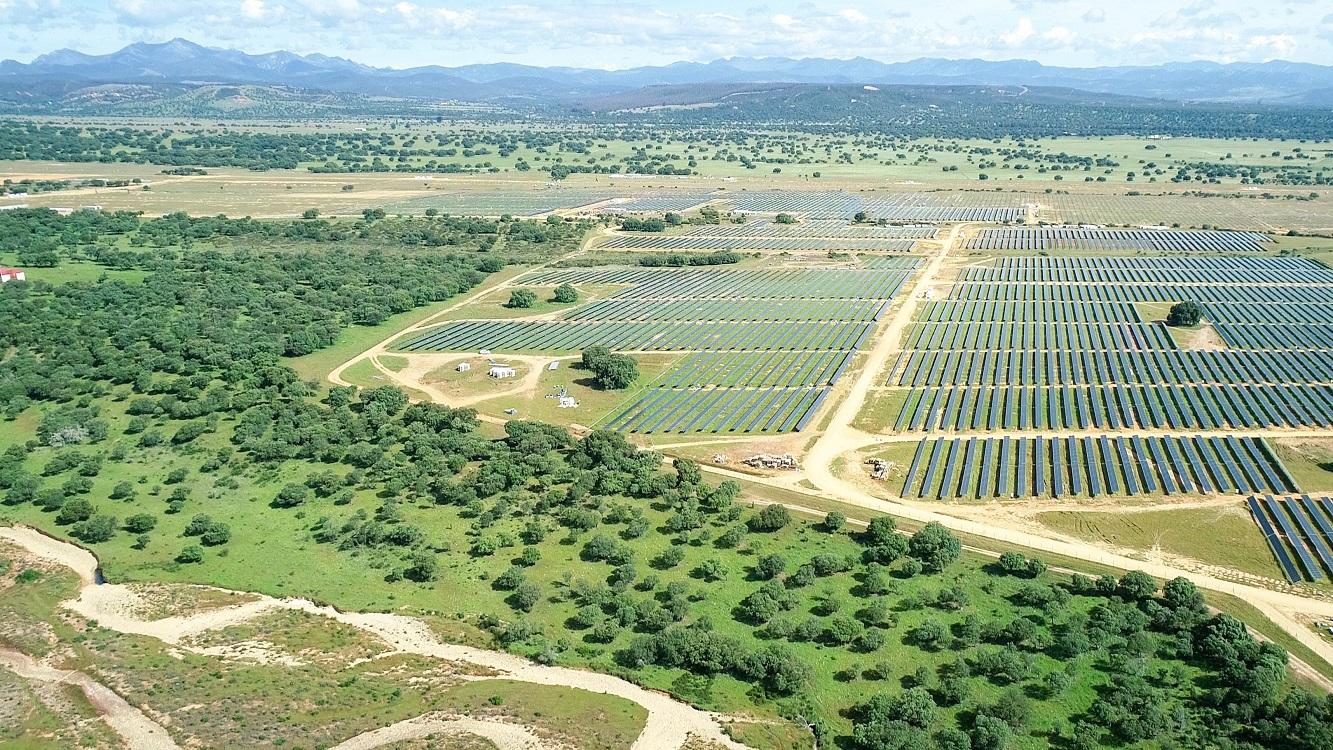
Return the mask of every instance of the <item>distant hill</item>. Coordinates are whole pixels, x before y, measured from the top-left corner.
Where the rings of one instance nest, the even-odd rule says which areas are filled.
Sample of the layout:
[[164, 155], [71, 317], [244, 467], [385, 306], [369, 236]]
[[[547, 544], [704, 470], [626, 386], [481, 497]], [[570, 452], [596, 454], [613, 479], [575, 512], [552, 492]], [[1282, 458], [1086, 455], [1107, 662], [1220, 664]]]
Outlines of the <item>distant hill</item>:
[[574, 102], [655, 86], [773, 82], [796, 83], [1070, 88], [1090, 92], [1189, 102], [1232, 102], [1329, 106], [1333, 84], [1333, 66], [1286, 62], [1238, 63], [1186, 62], [1161, 65], [1084, 68], [1053, 67], [1026, 60], [989, 61], [925, 58], [889, 64], [864, 58], [848, 59], [733, 58], [704, 63], [685, 62], [615, 71], [496, 63], [454, 67], [428, 66], [404, 69], [376, 68], [338, 57], [277, 52], [258, 54], [206, 47], [181, 39], [158, 44], [138, 43], [109, 54], [95, 56], [67, 49], [45, 54], [26, 64], [11, 60], [0, 62], [0, 79], [12, 91], [27, 88], [36, 98], [50, 93], [51, 82], [85, 87], [94, 84], [253, 84], [397, 98], [549, 104]]

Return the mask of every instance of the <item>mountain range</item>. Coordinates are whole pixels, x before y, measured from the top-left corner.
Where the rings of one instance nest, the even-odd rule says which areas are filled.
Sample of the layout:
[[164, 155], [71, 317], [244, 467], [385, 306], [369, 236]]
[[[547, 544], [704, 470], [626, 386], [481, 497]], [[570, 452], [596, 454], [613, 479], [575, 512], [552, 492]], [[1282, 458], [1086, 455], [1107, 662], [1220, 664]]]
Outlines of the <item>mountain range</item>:
[[607, 70], [494, 63], [447, 67], [433, 65], [402, 69], [372, 67], [339, 57], [281, 51], [259, 54], [202, 46], [181, 38], [162, 43], [136, 43], [110, 54], [92, 55], [66, 49], [42, 55], [29, 63], [7, 60], [0, 62], [0, 106], [52, 100], [110, 84], [147, 86], [260, 85], [370, 97], [501, 104], [510, 107], [580, 107], [651, 87], [714, 87], [725, 84], [785, 83], [798, 84], [1044, 87], [1180, 102], [1220, 103], [1333, 107], [1333, 66], [1279, 61], [1249, 63], [1182, 62], [1163, 65], [1077, 68], [1048, 66], [1031, 60], [921, 59], [890, 63], [866, 59], [726, 58], [707, 63], [681, 62], [660, 66]]

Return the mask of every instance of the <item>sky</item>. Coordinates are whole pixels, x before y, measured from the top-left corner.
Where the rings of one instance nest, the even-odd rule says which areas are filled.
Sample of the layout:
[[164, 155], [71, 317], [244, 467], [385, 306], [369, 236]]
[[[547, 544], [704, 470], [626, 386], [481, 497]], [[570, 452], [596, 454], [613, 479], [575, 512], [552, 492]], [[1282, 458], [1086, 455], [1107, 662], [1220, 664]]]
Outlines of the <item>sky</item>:
[[1333, 64], [1333, 5], [1326, 0], [1191, 0], [1122, 0], [1112, 3], [1083, 0], [953, 0], [949, 2], [832, 1], [730, 3], [702, 0], [669, 2], [544, 0], [475, 2], [421, 0], [0, 0], [0, 56], [26, 61], [60, 47], [101, 54], [138, 41], [159, 42], [180, 36], [202, 44], [257, 53], [280, 49], [340, 56], [376, 66], [399, 67], [499, 62], [603, 68], [621, 68], [743, 56], [870, 58], [890, 62], [922, 57], [1032, 59], [1051, 65], [1093, 66], [1212, 60], [1219, 62], [1285, 60]]

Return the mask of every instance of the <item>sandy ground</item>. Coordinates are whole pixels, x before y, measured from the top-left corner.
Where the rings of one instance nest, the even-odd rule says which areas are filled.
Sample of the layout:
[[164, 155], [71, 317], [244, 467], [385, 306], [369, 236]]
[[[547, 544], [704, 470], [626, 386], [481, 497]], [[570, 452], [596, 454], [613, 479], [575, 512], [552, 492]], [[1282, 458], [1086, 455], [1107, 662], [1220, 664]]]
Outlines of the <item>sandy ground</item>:
[[146, 622], [133, 614], [139, 610], [136, 591], [120, 584], [94, 584], [97, 559], [87, 551], [25, 527], [0, 527], [0, 537], [14, 542], [35, 556], [64, 564], [75, 570], [83, 582], [78, 599], [64, 603], [68, 608], [110, 630], [156, 638], [170, 644], [186, 647], [186, 637], [240, 623], [275, 609], [295, 609], [336, 620], [377, 637], [397, 653], [411, 653], [485, 668], [501, 678], [537, 684], [567, 687], [614, 695], [641, 705], [649, 713], [643, 729], [632, 750], [678, 750], [694, 736], [734, 750], [746, 750], [746, 746], [730, 739], [723, 730], [721, 717], [688, 706], [663, 693], [646, 689], [614, 676], [577, 669], [540, 665], [506, 653], [441, 642], [421, 619], [396, 614], [343, 612], [302, 599], [278, 599], [261, 596], [244, 604]]
[[492, 742], [501, 750], [555, 750], [558, 746], [541, 739], [524, 727], [499, 721], [428, 714], [358, 735], [333, 747], [332, 750], [369, 750], [392, 743], [442, 735], [466, 733], [482, 737]]
[[72, 684], [80, 688], [89, 701], [115, 733], [119, 735], [132, 750], [180, 750], [165, 729], [107, 687], [80, 672], [57, 669], [14, 650], [0, 648], [0, 665], [29, 681]]

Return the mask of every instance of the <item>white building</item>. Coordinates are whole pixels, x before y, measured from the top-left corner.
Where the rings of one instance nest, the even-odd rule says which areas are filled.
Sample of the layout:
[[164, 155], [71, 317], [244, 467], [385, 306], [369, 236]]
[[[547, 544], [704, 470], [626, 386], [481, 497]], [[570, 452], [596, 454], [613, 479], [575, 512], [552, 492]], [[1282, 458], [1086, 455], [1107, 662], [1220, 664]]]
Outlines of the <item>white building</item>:
[[558, 361], [552, 361], [547, 368], [548, 371], [555, 371], [558, 369], [559, 363]]
[[456, 367], [456, 371], [461, 372], [465, 372], [470, 371], [471, 367], [469, 362], [460, 362]]
[[489, 368], [488, 375], [489, 377], [498, 379], [511, 378], [516, 376], [516, 371], [512, 366], [500, 364], [494, 364]]
[[558, 408], [578, 408], [578, 402], [574, 397], [566, 395], [561, 395], [559, 398]]
[[26, 281], [26, 275], [24, 271], [18, 268], [0, 267], [0, 283], [12, 281]]

